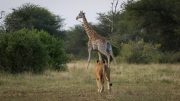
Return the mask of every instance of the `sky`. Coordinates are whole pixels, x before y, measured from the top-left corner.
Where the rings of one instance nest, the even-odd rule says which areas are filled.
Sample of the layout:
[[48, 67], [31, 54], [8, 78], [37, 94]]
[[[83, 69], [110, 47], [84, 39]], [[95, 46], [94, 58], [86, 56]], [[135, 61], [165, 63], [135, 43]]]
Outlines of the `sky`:
[[[9, 14], [7, 13], [12, 13], [12, 8], [16, 8], [21, 6], [23, 4], [27, 3], [31, 3], [37, 5], [38, 5], [47, 9], [51, 12], [56, 15], [58, 15], [65, 19], [64, 23], [66, 24], [64, 27], [64, 29], [68, 29], [71, 27], [72, 27], [77, 24], [80, 24], [80, 22], [76, 20], [76, 16], [78, 15], [80, 11], [82, 11], [86, 13], [86, 17], [88, 22], [97, 23], [96, 17], [98, 16], [97, 13], [102, 13], [107, 12], [112, 9], [111, 8], [112, 5], [110, 4], [114, 1], [112, 0], [0, 0], [0, 11], [5, 11], [5, 15]], [[127, 1], [128, 0], [119, 0], [119, 7], [120, 5], [120, 4]], [[4, 17], [1, 20], [0, 18], [0, 22], [1, 24]], [[114, 0], [115, 2], [118, 0]]]

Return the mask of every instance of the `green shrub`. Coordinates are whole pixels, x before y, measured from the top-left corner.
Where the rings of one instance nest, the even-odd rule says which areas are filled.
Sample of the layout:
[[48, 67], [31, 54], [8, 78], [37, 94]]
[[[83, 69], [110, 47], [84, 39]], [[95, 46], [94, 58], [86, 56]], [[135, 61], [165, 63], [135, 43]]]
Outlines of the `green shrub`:
[[48, 60], [48, 56], [47, 51], [45, 48], [45, 46], [36, 35], [37, 34], [32, 32], [34, 31], [29, 31], [25, 29], [23, 29], [18, 31], [9, 33], [10, 34], [1, 34], [0, 37], [0, 59], [0, 64], [3, 70], [6, 71], [13, 73], [17, 73], [25, 71], [30, 71], [35, 73], [40, 72], [42, 72], [45, 68], [45, 66]]
[[177, 53], [171, 52], [164, 52], [161, 56], [160, 61], [159, 59], [159, 63], [180, 63], [180, 52], [175, 52]]
[[34, 29], [32, 30], [22, 29], [22, 30], [11, 32], [8, 34], [0, 34], [0, 69], [6, 71], [14, 73], [19, 73], [25, 71], [30, 71], [36, 73], [42, 72], [46, 69], [51, 69], [60, 71], [64, 71], [67, 69], [66, 64], [67, 60], [67, 56], [64, 50], [63, 43], [64, 42], [51, 36], [47, 33], [43, 31], [38, 31]]
[[158, 48], [161, 46], [159, 45], [158, 44], [154, 46], [154, 45], [147, 43], [146, 43], [142, 40], [137, 41], [139, 42], [130, 42], [127, 44], [122, 44], [122, 48], [120, 54], [121, 52], [121, 58], [120, 56], [121, 61], [127, 62], [130, 63], [145, 63], [158, 62], [161, 57], [160, 53], [159, 55], [160, 51], [159, 53]]
[[43, 31], [37, 32], [36, 30], [37, 35], [41, 38], [40, 39], [43, 43], [44, 44], [46, 45], [46, 49], [48, 52], [48, 54], [49, 58], [50, 58], [48, 64], [49, 62], [49, 69], [57, 70], [59, 71], [63, 71], [67, 70], [66, 64], [68, 60], [68, 57], [66, 53], [65, 52], [63, 44], [64, 44], [62, 40], [61, 42], [61, 40], [49, 35], [49, 34]]

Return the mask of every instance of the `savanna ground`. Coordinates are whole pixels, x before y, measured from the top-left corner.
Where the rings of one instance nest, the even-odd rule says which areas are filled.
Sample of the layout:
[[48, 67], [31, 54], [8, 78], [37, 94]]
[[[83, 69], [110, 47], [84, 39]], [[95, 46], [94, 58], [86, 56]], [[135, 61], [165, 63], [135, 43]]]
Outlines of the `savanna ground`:
[[105, 82], [105, 92], [101, 93], [98, 93], [94, 75], [95, 60], [91, 61], [89, 69], [86, 69], [87, 61], [79, 61], [68, 63], [68, 72], [63, 72], [47, 71], [43, 74], [36, 75], [31, 73], [15, 74], [16, 75], [0, 72], [0, 100], [3, 101], [180, 101], [180, 64], [150, 64], [146, 65], [126, 64], [119, 64], [120, 69], [116, 69], [113, 62], [111, 64], [111, 80], [113, 84], [112, 88], [112, 92], [108, 92], [106, 84]]

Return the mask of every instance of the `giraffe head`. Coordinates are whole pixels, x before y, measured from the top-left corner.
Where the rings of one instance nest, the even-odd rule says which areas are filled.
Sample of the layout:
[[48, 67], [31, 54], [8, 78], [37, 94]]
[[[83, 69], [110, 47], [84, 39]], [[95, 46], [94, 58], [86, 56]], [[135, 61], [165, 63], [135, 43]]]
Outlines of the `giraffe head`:
[[79, 18], [84, 18], [82, 17], [86, 14], [82, 11], [80, 11], [80, 12], [76, 18], [77, 21]]

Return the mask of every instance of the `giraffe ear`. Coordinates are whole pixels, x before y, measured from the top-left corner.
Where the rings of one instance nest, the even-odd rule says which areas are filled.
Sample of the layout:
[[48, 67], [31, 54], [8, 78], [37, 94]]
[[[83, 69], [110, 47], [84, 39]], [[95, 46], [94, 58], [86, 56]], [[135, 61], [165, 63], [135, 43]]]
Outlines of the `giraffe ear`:
[[107, 60], [103, 60], [103, 63], [107, 62], [105, 61]]

